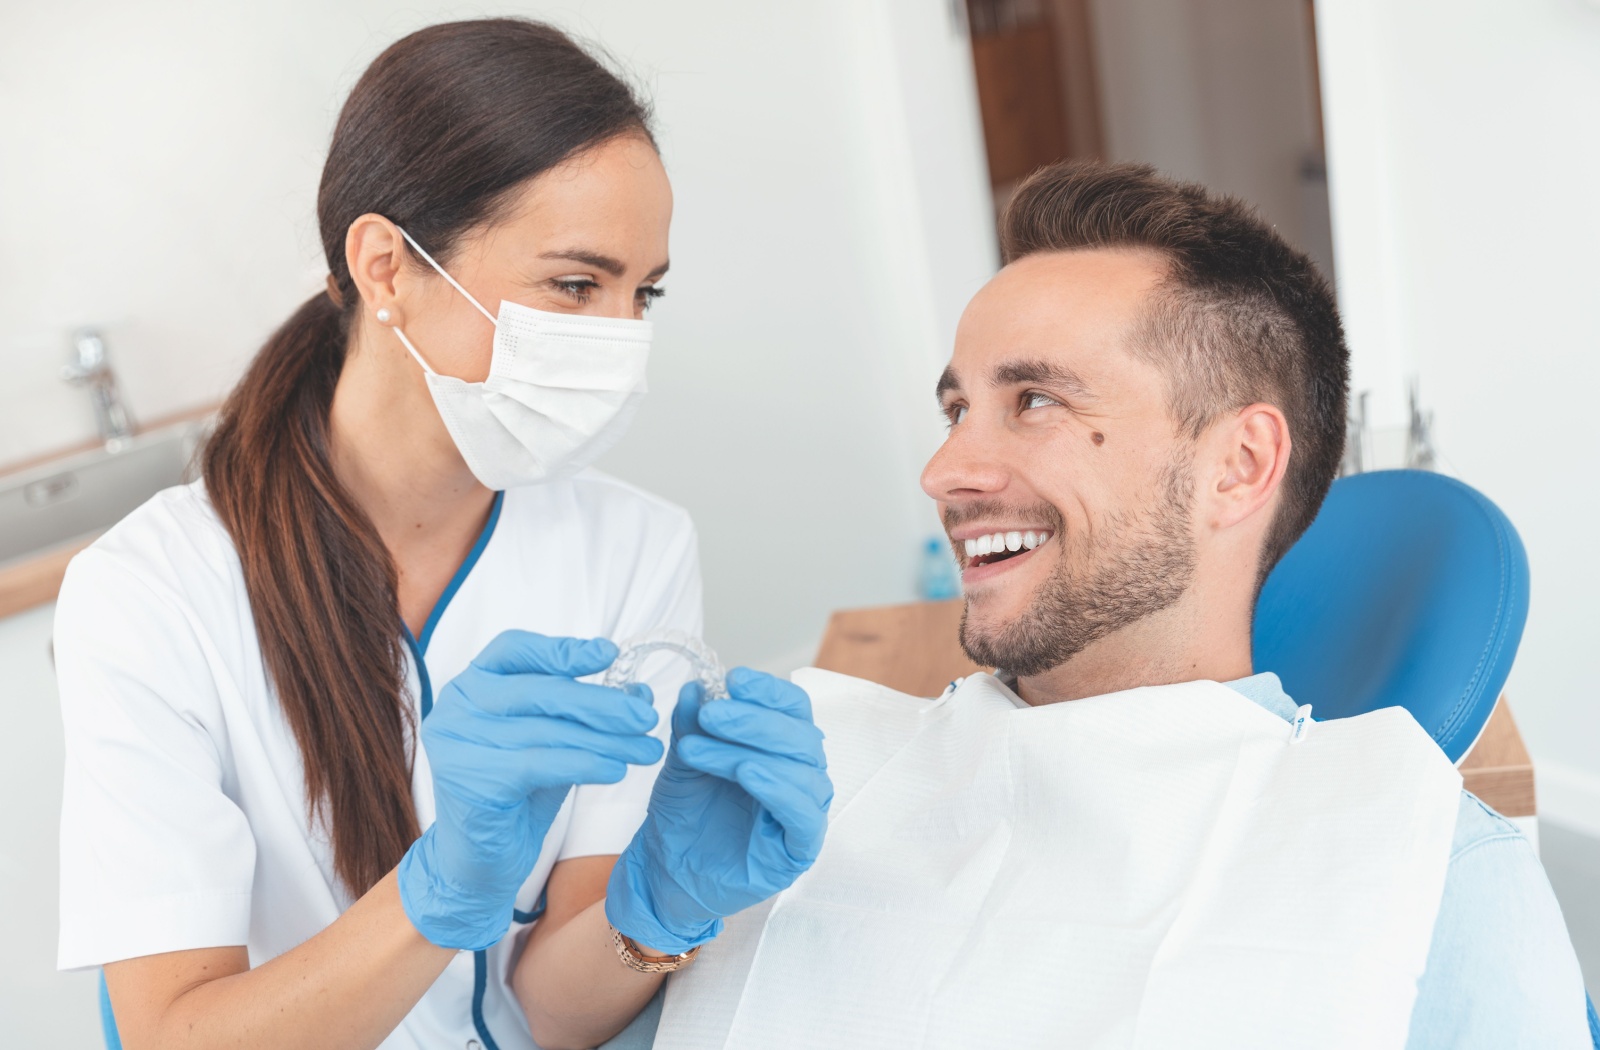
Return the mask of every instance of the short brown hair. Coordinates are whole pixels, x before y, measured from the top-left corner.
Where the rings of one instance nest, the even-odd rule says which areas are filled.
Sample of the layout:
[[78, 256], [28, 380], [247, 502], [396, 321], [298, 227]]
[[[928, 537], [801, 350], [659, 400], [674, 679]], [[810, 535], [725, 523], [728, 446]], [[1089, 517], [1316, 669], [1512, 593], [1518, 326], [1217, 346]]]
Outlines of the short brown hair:
[[1261, 400], [1279, 407], [1287, 417], [1292, 446], [1281, 505], [1263, 546], [1258, 576], [1264, 577], [1313, 520], [1343, 460], [1349, 375], [1348, 353], [1331, 288], [1307, 256], [1291, 247], [1243, 201], [1163, 177], [1148, 165], [1064, 162], [1036, 171], [1017, 191], [1001, 219], [1002, 256], [1006, 264], [1033, 254], [1078, 249], [1145, 248], [1167, 258], [1171, 271], [1150, 307], [1133, 350], [1168, 373], [1170, 406], [1180, 428], [1193, 439], [1222, 414]]

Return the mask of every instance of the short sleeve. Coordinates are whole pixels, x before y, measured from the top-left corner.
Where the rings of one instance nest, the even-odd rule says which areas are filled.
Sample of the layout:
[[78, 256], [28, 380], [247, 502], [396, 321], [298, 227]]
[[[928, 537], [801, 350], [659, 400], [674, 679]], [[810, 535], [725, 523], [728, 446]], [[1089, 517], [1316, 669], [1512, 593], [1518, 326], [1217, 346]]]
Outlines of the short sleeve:
[[246, 817], [227, 792], [226, 735], [213, 667], [205, 643], [173, 594], [153, 586], [118, 557], [92, 547], [71, 562], [57, 605], [54, 644], [66, 749], [61, 835], [60, 969], [73, 969], [167, 951], [247, 944], [256, 846]]
[[[696, 533], [686, 514], [674, 508], [677, 525], [655, 559], [655, 567], [642, 586], [632, 588], [619, 616], [615, 637], [622, 639], [656, 629], [673, 629], [699, 638], [704, 630], [702, 586]], [[659, 764], [648, 767], [632, 766], [623, 781], [612, 785], [584, 785], [575, 790], [571, 822], [557, 859], [621, 853], [643, 821]], [[646, 663], [644, 679], [651, 689], [660, 719], [653, 733], [666, 742], [679, 688], [688, 679], [687, 670], [681, 661], [663, 656]]]
[[1408, 1050], [1502, 1050], [1516, 1046], [1547, 1050], [1592, 1050], [1587, 1026], [1584, 988], [1578, 963], [1555, 895], [1530, 843], [1512, 826], [1468, 794], [1464, 795], [1460, 821], [1482, 829], [1463, 843], [1460, 834], [1450, 864], [1430, 952], [1412, 1018]]

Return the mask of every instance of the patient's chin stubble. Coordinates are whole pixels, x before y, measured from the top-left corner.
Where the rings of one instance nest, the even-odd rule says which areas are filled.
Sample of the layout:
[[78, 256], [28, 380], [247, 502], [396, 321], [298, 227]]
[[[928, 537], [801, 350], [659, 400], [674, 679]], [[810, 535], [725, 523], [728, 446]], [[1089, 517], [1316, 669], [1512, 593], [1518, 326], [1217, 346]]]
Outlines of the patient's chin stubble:
[[[1178, 455], [1164, 470], [1158, 499], [1150, 509], [1134, 514], [1109, 515], [1101, 521], [1094, 541], [1060, 526], [1055, 533], [1057, 541], [1074, 547], [1064, 548], [1052, 573], [1039, 588], [1031, 606], [1019, 620], [999, 626], [974, 624], [970, 605], [963, 616], [959, 640], [970, 659], [983, 666], [999, 668], [1019, 676], [1038, 675], [1062, 664], [1093, 642], [1174, 604], [1185, 593], [1194, 575], [1195, 551], [1189, 524], [1192, 496], [1192, 455]], [[1089, 567], [1075, 574], [1073, 566]]]

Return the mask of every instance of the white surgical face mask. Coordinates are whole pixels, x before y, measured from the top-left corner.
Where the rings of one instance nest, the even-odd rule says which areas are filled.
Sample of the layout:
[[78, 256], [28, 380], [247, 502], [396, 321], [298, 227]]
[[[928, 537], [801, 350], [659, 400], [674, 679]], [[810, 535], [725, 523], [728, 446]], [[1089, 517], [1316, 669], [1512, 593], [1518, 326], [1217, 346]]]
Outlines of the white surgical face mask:
[[496, 326], [490, 372], [486, 381], [475, 383], [435, 373], [398, 325], [392, 329], [424, 370], [429, 390], [445, 425], [470, 470], [481, 483], [494, 491], [569, 476], [595, 460], [624, 433], [646, 390], [646, 366], [653, 328], [649, 321], [551, 313], [502, 300], [496, 319], [402, 229], [406, 242]]

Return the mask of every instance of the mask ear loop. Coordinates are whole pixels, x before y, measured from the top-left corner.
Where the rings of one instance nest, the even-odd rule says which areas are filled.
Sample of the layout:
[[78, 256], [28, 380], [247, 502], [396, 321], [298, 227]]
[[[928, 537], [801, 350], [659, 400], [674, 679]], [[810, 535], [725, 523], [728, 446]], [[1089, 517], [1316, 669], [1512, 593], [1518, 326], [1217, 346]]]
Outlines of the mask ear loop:
[[[498, 320], [484, 306], [438, 264], [428, 252], [403, 228], [396, 224], [395, 228], [400, 232], [407, 243], [439, 274], [457, 291], [462, 295], [489, 320], [498, 329]], [[396, 324], [392, 329], [405, 347], [422, 368], [430, 375], [437, 374], [422, 357], [400, 327]]]
[[411, 355], [428, 375], [438, 375], [422, 357], [400, 327], [397, 325], [392, 327], [393, 331]]

